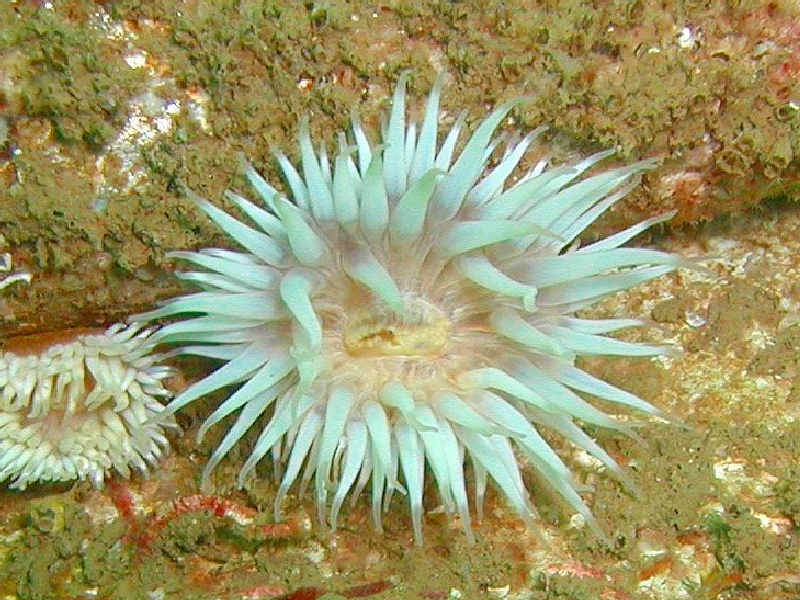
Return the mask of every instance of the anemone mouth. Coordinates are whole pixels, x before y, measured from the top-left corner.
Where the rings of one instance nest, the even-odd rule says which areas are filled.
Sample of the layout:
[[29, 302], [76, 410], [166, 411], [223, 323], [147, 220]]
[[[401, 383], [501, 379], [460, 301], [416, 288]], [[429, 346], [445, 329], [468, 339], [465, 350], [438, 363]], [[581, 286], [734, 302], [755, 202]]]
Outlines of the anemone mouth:
[[404, 299], [402, 311], [395, 311], [383, 303], [376, 303], [365, 308], [355, 310], [348, 317], [342, 337], [342, 342], [347, 354], [353, 357], [410, 357], [429, 358], [441, 356], [445, 351], [451, 328], [451, 324], [445, 313], [435, 305], [423, 298], [408, 296]]

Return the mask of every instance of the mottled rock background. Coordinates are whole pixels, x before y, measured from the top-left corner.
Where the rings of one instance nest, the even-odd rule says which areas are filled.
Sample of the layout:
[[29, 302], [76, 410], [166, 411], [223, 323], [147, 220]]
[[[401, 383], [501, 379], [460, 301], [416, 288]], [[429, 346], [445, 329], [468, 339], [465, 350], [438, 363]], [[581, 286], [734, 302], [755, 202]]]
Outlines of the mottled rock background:
[[[403, 498], [394, 500], [381, 537], [371, 531], [363, 501], [348, 510], [336, 535], [310, 528], [310, 505], [294, 496], [287, 503], [288, 524], [276, 527], [271, 519], [275, 488], [271, 464], [259, 465], [258, 478], [245, 492], [231, 489], [242, 458], [237, 449], [215, 472], [215, 496], [198, 497], [197, 473], [225, 429], [222, 423], [198, 446], [193, 434], [218, 397], [199, 402], [178, 415], [187, 435], [172, 439], [174, 451], [148, 479], [112, 480], [100, 491], [82, 484], [34, 487], [22, 493], [0, 489], [0, 594], [19, 599], [105, 598], [124, 599], [286, 598], [387, 598], [795, 600], [800, 593], [800, 385], [800, 212], [797, 208], [800, 134], [800, 7], [796, 1], [480, 1], [404, 2], [174, 1], [5, 1], [0, 6], [0, 249], [34, 277], [29, 285], [17, 281], [0, 292], [0, 337], [116, 321], [180, 290], [163, 255], [171, 249], [230, 244], [179, 191], [182, 183], [232, 211], [220, 193], [228, 186], [250, 194], [238, 170], [243, 153], [273, 182], [278, 180], [270, 149], [276, 145], [296, 158], [296, 119], [309, 113], [314, 136], [331, 144], [354, 108], [374, 128], [400, 73], [408, 72], [412, 112], [418, 110], [438, 70], [449, 73], [442, 103], [446, 122], [465, 110], [472, 125], [497, 103], [523, 94], [528, 100], [513, 111], [508, 131], [550, 124], [545, 146], [527, 161], [550, 155], [555, 163], [613, 146], [617, 163], [658, 156], [663, 164], [594, 228], [595, 235], [675, 207], [679, 214], [671, 225], [640, 237], [637, 243], [684, 254], [709, 256], [710, 274], [681, 271], [607, 300], [591, 316], [649, 316], [657, 325], [623, 335], [634, 341], [672, 341], [684, 347], [684, 355], [664, 360], [585, 360], [582, 366], [662, 407], [686, 427], [649, 420], [639, 429], [646, 445], [603, 430], [588, 430], [631, 474], [641, 493], [632, 498], [594, 462], [555, 436], [549, 439], [591, 491], [584, 496], [614, 545], [607, 549], [581, 527], [560, 502], [531, 479], [542, 529], [528, 530], [491, 492], [472, 547], [432, 501], [426, 508], [424, 549], [413, 548]], [[211, 366], [196, 360], [179, 365], [189, 381]]]
[[709, 1], [675, 2], [637, 1], [371, 2], [184, 1], [123, 2], [3, 2], [0, 10], [0, 231], [19, 262], [37, 270], [37, 279], [0, 308], [25, 328], [47, 328], [46, 318], [72, 324], [89, 320], [107, 321], [147, 306], [157, 297], [176, 293], [174, 282], [162, 278], [165, 251], [220, 242], [217, 232], [178, 191], [181, 182], [224, 206], [220, 191], [230, 186], [248, 191], [237, 171], [241, 152], [272, 180], [278, 180], [270, 148], [277, 145], [295, 157], [296, 119], [310, 113], [313, 133], [331, 143], [336, 129], [346, 128], [353, 107], [375, 126], [400, 72], [410, 72], [411, 105], [419, 107], [437, 71], [449, 72], [443, 103], [451, 120], [464, 108], [472, 124], [499, 101], [522, 95], [530, 99], [514, 111], [509, 129], [551, 125], [543, 152], [557, 162], [611, 146], [620, 162], [658, 156], [663, 164], [603, 222], [608, 228], [676, 207], [676, 223], [691, 223], [750, 207], [769, 197], [797, 197], [800, 142], [800, 9], [797, 2]]

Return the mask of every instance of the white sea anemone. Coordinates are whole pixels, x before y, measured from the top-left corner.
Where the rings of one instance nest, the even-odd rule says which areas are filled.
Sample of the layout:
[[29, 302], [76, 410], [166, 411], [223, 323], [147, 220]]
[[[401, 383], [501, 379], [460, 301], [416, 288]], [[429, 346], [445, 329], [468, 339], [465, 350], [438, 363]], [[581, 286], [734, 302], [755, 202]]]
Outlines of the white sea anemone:
[[101, 485], [106, 474], [113, 469], [127, 477], [132, 467], [143, 471], [161, 455], [168, 445], [164, 432], [164, 427], [175, 427], [174, 418], [163, 413], [164, 407], [158, 399], [171, 396], [161, 383], [172, 369], [157, 364], [163, 356], [152, 353], [151, 329], [143, 329], [138, 325], [115, 324], [105, 331], [66, 331], [63, 336], [30, 336], [5, 341], [10, 348], [0, 354], [0, 481], [10, 481], [9, 487], [23, 489], [34, 482], [52, 482], [87, 479], [97, 486]]
[[137, 319], [151, 320], [193, 313], [193, 318], [166, 325], [153, 337], [162, 342], [186, 344], [180, 352], [218, 359], [225, 364], [178, 395], [166, 408], [171, 413], [213, 391], [232, 384], [243, 384], [214, 410], [199, 430], [199, 437], [230, 414], [239, 413], [203, 470], [202, 481], [263, 414], [268, 418], [238, 477], [240, 486], [268, 452], [282, 476], [275, 503], [275, 512], [294, 481], [312, 482], [320, 519], [334, 527], [345, 496], [352, 490], [353, 498], [370, 482], [372, 515], [377, 528], [394, 490], [407, 495], [416, 542], [421, 543], [424, 482], [427, 464], [444, 508], [457, 514], [467, 535], [472, 536], [464, 467], [468, 456], [475, 479], [474, 502], [480, 511], [489, 476], [518, 513], [529, 521], [535, 515], [519, 468], [526, 463], [596, 529], [570, 471], [537, 430], [549, 427], [602, 462], [624, 481], [620, 467], [574, 421], [630, 432], [630, 428], [592, 406], [577, 391], [657, 415], [654, 406], [573, 366], [577, 355], [654, 356], [671, 351], [665, 346], [629, 343], [602, 335], [642, 322], [630, 319], [586, 320], [573, 315], [606, 296], [688, 264], [686, 260], [655, 250], [620, 247], [634, 236], [671, 215], [657, 216], [580, 249], [575, 238], [634, 185], [638, 175], [653, 163], [644, 161], [580, 178], [610, 152], [597, 153], [573, 164], [547, 169], [542, 162], [516, 178], [511, 175], [541, 129], [522, 137], [492, 136], [516, 102], [505, 103], [483, 120], [459, 152], [455, 152], [463, 114], [439, 144], [436, 138], [441, 77], [430, 92], [420, 127], [406, 122], [404, 81], [397, 86], [380, 144], [371, 142], [355, 117], [351, 141], [341, 132], [337, 155], [329, 162], [324, 143], [315, 153], [306, 119], [299, 124], [300, 171], [281, 152], [275, 152], [291, 193], [286, 198], [246, 164], [244, 172], [265, 205], [261, 207], [230, 191], [225, 194], [256, 226], [245, 224], [200, 197], [195, 201], [244, 251], [209, 249], [171, 254], [200, 268], [178, 274], [205, 290], [174, 299]]

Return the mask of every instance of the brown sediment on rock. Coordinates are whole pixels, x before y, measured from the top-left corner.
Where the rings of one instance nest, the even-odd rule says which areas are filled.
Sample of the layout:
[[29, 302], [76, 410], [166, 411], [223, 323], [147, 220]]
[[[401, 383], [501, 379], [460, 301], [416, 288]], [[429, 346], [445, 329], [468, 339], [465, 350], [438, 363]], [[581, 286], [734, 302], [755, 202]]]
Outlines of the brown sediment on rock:
[[13, 353], [20, 356], [25, 356], [33, 354], [38, 354], [48, 347], [58, 344], [63, 344], [71, 342], [80, 336], [85, 335], [101, 334], [105, 328], [77, 327], [38, 333], [6, 337], [0, 340], [0, 349], [5, 352]]

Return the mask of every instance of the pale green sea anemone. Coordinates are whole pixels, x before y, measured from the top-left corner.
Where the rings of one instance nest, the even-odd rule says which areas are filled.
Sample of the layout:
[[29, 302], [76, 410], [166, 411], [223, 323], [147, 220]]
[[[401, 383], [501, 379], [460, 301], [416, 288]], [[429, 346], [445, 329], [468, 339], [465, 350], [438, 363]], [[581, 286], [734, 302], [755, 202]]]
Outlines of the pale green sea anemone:
[[638, 176], [653, 164], [648, 160], [581, 177], [610, 153], [605, 151], [568, 165], [548, 169], [543, 162], [514, 177], [517, 165], [541, 129], [520, 137], [493, 134], [517, 102], [504, 103], [484, 119], [458, 153], [455, 149], [464, 116], [438, 141], [440, 77], [428, 97], [420, 127], [405, 120], [405, 81], [398, 83], [380, 143], [372, 143], [355, 117], [351, 139], [341, 132], [335, 157], [330, 162], [323, 143], [318, 153], [313, 149], [307, 121], [300, 121], [300, 171], [281, 152], [275, 152], [290, 192], [287, 198], [246, 164], [244, 173], [263, 203], [261, 207], [230, 191], [225, 194], [255, 225], [245, 224], [200, 197], [195, 201], [244, 251], [209, 249], [171, 254], [200, 268], [178, 274], [205, 290], [170, 300], [156, 310], [133, 318], [149, 320], [192, 314], [191, 318], [166, 325], [153, 336], [161, 342], [184, 345], [178, 352], [215, 358], [224, 365], [177, 396], [166, 408], [170, 413], [221, 387], [242, 384], [203, 422], [199, 437], [230, 414], [239, 413], [202, 472], [205, 486], [212, 470], [263, 414], [268, 418], [237, 479], [243, 486], [258, 462], [270, 452], [281, 477], [275, 512], [294, 482], [311, 482], [320, 520], [335, 528], [342, 501], [370, 484], [372, 517], [378, 529], [394, 491], [407, 495], [415, 540], [421, 544], [426, 465], [445, 510], [456, 513], [467, 536], [472, 536], [464, 465], [469, 458], [475, 478], [474, 503], [480, 511], [489, 477], [521, 517], [531, 522], [535, 514], [520, 469], [527, 464], [598, 531], [570, 471], [538, 431], [548, 427], [601, 461], [624, 482], [626, 478], [619, 466], [575, 421], [631, 433], [630, 427], [592, 406], [580, 392], [659, 416], [656, 407], [573, 366], [577, 355], [656, 356], [672, 351], [667, 346], [623, 342], [603, 334], [642, 323], [632, 319], [586, 320], [574, 314], [607, 296], [691, 263], [674, 255], [654, 250], [620, 247], [639, 233], [672, 215], [657, 216], [580, 249], [575, 238], [637, 183]]

